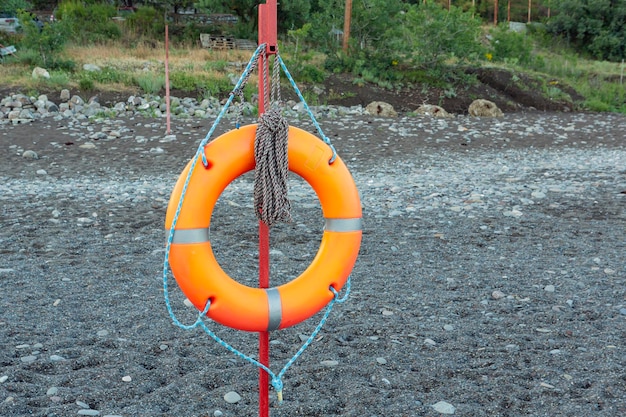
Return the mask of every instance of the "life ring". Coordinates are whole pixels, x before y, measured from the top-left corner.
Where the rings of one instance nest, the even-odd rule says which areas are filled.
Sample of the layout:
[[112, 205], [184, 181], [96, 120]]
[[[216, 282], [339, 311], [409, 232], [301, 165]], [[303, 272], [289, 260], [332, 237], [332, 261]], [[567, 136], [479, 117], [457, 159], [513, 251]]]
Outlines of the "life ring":
[[[319, 198], [325, 221], [325, 226], [320, 247], [313, 261], [300, 276], [280, 286], [266, 289], [248, 287], [231, 278], [219, 265], [213, 253], [208, 233], [213, 209], [221, 193], [235, 178], [255, 168], [254, 141], [257, 125], [250, 125], [225, 133], [204, 147], [208, 168], [200, 162], [194, 165], [176, 223], [169, 255], [169, 262], [173, 275], [182, 291], [198, 310], [202, 311], [210, 299], [209, 317], [226, 326], [246, 331], [264, 332], [290, 327], [314, 315], [335, 297], [330, 287], [339, 292], [346, 282], [358, 255], [362, 234], [362, 211], [358, 191], [349, 170], [338, 156], [330, 165], [332, 149], [315, 136], [301, 129], [289, 126], [288, 143], [289, 170], [299, 175], [310, 184]], [[186, 180], [193, 161], [190, 161], [178, 179], [171, 196], [167, 210], [165, 228], [170, 231]]]

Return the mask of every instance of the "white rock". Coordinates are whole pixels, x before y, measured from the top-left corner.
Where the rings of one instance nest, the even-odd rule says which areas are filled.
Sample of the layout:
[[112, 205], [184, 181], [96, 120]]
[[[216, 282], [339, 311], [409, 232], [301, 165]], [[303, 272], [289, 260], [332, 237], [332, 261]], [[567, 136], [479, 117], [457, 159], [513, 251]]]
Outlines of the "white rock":
[[39, 67], [35, 67], [33, 70], [32, 74], [32, 78], [36, 78], [34, 79], [40, 78], [44, 78], [49, 79], [50, 77], [50, 75], [48, 71], [43, 68]]
[[447, 402], [443, 401], [440, 401], [433, 405], [432, 404], [432, 408], [436, 411], [442, 414], [445, 414], [450, 415], [454, 414], [456, 410], [454, 406]]
[[234, 404], [240, 401], [241, 400], [241, 396], [237, 393], [233, 391], [230, 391], [224, 395], [224, 399], [227, 403], [232, 404]]
[[38, 155], [35, 151], [29, 150], [27, 150], [23, 152], [22, 157], [26, 159], [32, 159], [34, 160], [39, 159]]
[[101, 68], [97, 65], [88, 63], [83, 65], [83, 70], [90, 72], [97, 72], [101, 71]]
[[494, 290], [492, 293], [492, 298], [497, 300], [500, 299], [504, 298], [506, 296], [505, 293], [499, 290]]
[[365, 111], [371, 115], [377, 116], [388, 117], [397, 117], [398, 115], [392, 105], [384, 102], [379, 101], [375, 101], [367, 105]]

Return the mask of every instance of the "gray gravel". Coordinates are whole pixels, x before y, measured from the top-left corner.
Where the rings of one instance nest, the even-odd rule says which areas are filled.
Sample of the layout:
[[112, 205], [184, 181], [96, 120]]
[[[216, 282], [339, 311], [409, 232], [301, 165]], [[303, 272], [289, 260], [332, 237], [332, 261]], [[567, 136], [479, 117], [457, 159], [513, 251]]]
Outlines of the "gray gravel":
[[[353, 274], [351, 300], [336, 307], [318, 339], [285, 375], [284, 405], [272, 405], [271, 416], [612, 416], [626, 415], [626, 178], [625, 117], [617, 115], [520, 113], [497, 119], [456, 118], [443, 120], [417, 117], [386, 119], [357, 115], [340, 118], [328, 114], [320, 123], [352, 171], [363, 200], [365, 229], [361, 254]], [[0, 416], [257, 416], [257, 371], [197, 331], [185, 332], [172, 325], [162, 299], [163, 220], [170, 192], [180, 172], [211, 124], [211, 118], [174, 119], [174, 132], [165, 136], [163, 120], [133, 116], [92, 120], [44, 118], [25, 125], [6, 124], [0, 128]], [[252, 177], [245, 175], [228, 188], [217, 204], [210, 235], [219, 261], [231, 276], [255, 286], [257, 232], [252, 207]], [[319, 205], [310, 187], [294, 177], [290, 183], [294, 222], [272, 228], [272, 283], [279, 284], [303, 271], [315, 254], [323, 226]], [[272, 333], [272, 364], [277, 372], [320, 320], [318, 315], [302, 325]], [[212, 325], [219, 335], [250, 355], [256, 355], [256, 336]], [[176, 290], [171, 301], [182, 321], [192, 322], [195, 313]], [[290, 123], [312, 130], [311, 122], [302, 117]], [[219, 132], [232, 128], [232, 121], [225, 120]]]

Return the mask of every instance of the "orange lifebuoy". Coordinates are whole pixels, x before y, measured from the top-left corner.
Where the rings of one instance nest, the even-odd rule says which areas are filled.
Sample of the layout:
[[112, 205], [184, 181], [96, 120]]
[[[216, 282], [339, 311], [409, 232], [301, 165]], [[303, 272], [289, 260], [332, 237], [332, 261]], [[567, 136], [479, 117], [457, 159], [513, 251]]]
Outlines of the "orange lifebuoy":
[[[277, 287], [265, 289], [248, 287], [234, 280], [220, 267], [213, 253], [208, 233], [213, 209], [222, 191], [236, 178], [254, 168], [254, 141], [257, 125], [249, 125], [226, 133], [205, 146], [204, 151], [208, 164], [196, 163], [191, 174], [176, 223], [169, 255], [169, 264], [179, 287], [196, 308], [203, 310], [208, 300], [212, 301], [207, 316], [222, 324], [240, 330], [261, 332], [289, 327], [307, 319], [322, 309], [335, 296], [330, 287], [339, 291], [346, 282], [358, 256], [362, 233], [361, 223], [362, 213], [359, 196], [353, 179], [343, 161], [338, 157], [329, 165], [332, 151], [328, 145], [308, 132], [294, 127], [289, 127], [288, 146], [289, 170], [299, 175], [310, 184], [319, 198], [325, 221], [325, 226], [320, 247], [313, 261], [301, 275], [289, 282]], [[171, 196], [166, 216], [165, 228], [170, 231], [193, 160], [189, 162], [179, 177]]]

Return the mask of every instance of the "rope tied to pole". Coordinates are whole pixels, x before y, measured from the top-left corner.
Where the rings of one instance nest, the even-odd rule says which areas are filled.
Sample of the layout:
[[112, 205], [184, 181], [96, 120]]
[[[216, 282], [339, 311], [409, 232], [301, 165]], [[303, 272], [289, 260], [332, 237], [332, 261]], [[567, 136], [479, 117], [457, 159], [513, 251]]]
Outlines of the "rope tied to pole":
[[[288, 188], [287, 179], [289, 171], [288, 156], [288, 138], [289, 124], [282, 115], [279, 104], [274, 100], [269, 110], [259, 117], [254, 145], [255, 167], [254, 190], [254, 205], [257, 218], [269, 227], [279, 222], [287, 222], [291, 221], [290, 209], [291, 205], [287, 195]], [[279, 71], [278, 63], [274, 61], [274, 67], [272, 85], [272, 98], [280, 97], [279, 90]], [[264, 92], [268, 95], [267, 82], [267, 60], [263, 63], [264, 81], [265, 85]]]

